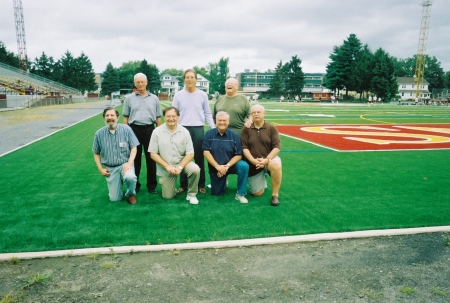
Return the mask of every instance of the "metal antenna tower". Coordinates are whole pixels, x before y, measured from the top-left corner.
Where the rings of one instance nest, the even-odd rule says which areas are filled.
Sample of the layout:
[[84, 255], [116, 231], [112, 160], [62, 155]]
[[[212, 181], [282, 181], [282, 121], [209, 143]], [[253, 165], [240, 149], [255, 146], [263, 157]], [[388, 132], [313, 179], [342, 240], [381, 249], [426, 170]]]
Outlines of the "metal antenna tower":
[[16, 34], [18, 49], [19, 66], [20, 70], [27, 72], [28, 70], [28, 60], [27, 56], [26, 43], [23, 12], [22, 4], [22, 0], [13, 0], [14, 6], [15, 26], [16, 30]]
[[416, 62], [415, 78], [416, 86], [416, 98], [420, 98], [419, 97], [421, 91], [420, 89], [421, 85], [423, 86], [424, 73], [425, 63], [425, 57], [428, 35], [430, 13], [432, 4], [432, 0], [426, 0], [421, 3], [421, 6], [423, 6], [421, 26], [419, 37], [418, 52], [417, 51]]

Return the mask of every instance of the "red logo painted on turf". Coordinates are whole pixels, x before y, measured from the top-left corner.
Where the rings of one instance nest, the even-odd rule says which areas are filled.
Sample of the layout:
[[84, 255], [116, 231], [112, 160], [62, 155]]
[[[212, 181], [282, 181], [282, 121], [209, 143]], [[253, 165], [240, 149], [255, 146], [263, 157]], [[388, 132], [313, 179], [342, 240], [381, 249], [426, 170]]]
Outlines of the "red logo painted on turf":
[[450, 149], [450, 124], [404, 124], [400, 125], [320, 125], [300, 126], [278, 125], [277, 128], [281, 134], [297, 138], [329, 148], [344, 151], [385, 150], [401, 150], [424, 149]]

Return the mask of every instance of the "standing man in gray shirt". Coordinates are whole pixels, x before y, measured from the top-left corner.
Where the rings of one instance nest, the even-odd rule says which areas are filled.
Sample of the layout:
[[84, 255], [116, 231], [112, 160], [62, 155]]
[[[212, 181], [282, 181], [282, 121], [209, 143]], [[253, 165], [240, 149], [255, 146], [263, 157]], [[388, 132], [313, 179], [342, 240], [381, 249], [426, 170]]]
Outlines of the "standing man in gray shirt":
[[136, 186], [136, 192], [139, 192], [141, 185], [139, 181], [142, 159], [142, 153], [144, 150], [147, 169], [147, 188], [150, 193], [157, 193], [156, 188], [157, 184], [156, 171], [156, 165], [155, 161], [151, 159], [150, 155], [147, 151], [152, 133], [156, 126], [161, 125], [161, 118], [162, 114], [160, 102], [157, 96], [148, 92], [146, 88], [148, 83], [146, 75], [142, 73], [139, 73], [134, 76], [134, 84], [137, 90], [137, 91], [127, 96], [124, 102], [123, 110], [124, 124], [129, 125], [141, 144], [137, 148], [137, 153], [134, 162], [135, 170], [138, 180]]

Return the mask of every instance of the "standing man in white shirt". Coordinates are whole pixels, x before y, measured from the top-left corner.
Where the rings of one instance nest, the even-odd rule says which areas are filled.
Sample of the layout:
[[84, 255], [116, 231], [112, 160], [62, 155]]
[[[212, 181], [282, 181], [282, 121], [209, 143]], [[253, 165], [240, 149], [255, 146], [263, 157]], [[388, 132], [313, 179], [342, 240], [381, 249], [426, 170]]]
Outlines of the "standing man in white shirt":
[[[205, 120], [212, 130], [215, 126], [209, 104], [208, 97], [206, 93], [196, 88], [197, 78], [196, 70], [190, 69], [185, 71], [183, 76], [185, 85], [184, 89], [175, 94], [172, 105], [178, 109], [180, 113], [180, 117], [178, 123], [187, 129], [190, 133], [194, 149], [194, 161], [200, 168], [200, 179], [198, 183], [198, 191], [203, 194], [206, 193], [205, 184], [205, 172], [204, 157], [202, 147], [205, 132], [204, 129]], [[182, 174], [180, 177], [180, 187], [178, 191], [180, 193], [186, 191], [188, 184], [186, 175]]]

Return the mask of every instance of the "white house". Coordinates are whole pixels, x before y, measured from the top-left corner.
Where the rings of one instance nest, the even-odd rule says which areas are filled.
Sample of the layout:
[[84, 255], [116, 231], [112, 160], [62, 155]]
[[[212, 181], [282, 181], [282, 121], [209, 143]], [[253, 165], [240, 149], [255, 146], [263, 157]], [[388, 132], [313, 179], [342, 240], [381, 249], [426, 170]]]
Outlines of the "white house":
[[179, 91], [179, 81], [177, 77], [169, 75], [170, 74], [165, 74], [160, 77], [162, 91], [160, 92], [167, 93], [172, 99], [173, 95]]
[[[399, 96], [400, 94], [401, 100], [414, 100], [416, 96], [416, 84], [414, 80], [416, 78], [412, 77], [398, 77], [397, 79], [398, 87], [399, 85], [398, 92]], [[423, 81], [419, 88], [419, 99], [421, 99], [430, 98], [431, 94], [428, 90], [429, 83], [424, 79], [423, 80]]]
[[208, 94], [209, 94], [209, 87], [210, 81], [201, 75], [199, 74], [197, 74], [197, 79], [196, 88], [205, 92]]

